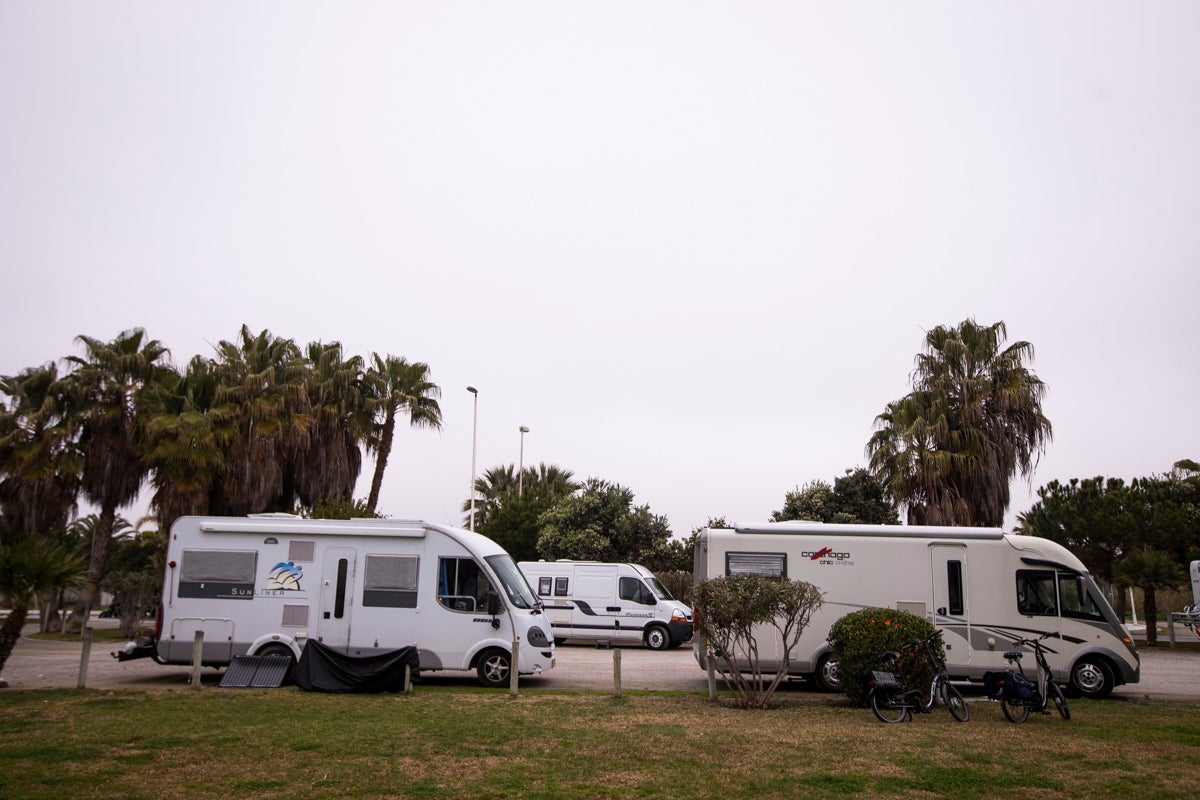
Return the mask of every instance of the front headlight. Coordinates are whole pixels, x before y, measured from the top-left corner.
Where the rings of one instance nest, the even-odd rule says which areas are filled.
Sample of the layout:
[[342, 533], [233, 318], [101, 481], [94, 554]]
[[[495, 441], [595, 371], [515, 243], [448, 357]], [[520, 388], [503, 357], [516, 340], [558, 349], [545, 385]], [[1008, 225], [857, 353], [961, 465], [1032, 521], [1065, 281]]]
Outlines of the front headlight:
[[677, 608], [672, 611], [672, 622], [690, 622], [691, 620], [690, 616], [683, 610]]

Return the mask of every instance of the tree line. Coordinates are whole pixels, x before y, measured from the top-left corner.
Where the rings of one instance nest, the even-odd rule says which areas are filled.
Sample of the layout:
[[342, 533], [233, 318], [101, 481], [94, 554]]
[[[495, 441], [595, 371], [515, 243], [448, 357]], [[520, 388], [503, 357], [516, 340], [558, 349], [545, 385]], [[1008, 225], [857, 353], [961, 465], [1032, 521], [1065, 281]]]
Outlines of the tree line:
[[265, 330], [256, 334], [244, 325], [235, 340], [218, 342], [213, 356], [197, 356], [180, 369], [171, 364], [168, 349], [140, 328], [124, 331], [110, 341], [79, 335], [82, 354], [0, 378], [0, 505], [6, 546], [27, 539], [49, 542], [65, 530], [82, 498], [99, 509], [87, 553], [87, 567], [79, 602], [64, 628], [77, 633], [86, 608], [98, 606], [118, 509], [131, 504], [147, 481], [151, 491], [150, 508], [161, 530], [168, 530], [177, 517], [192, 514], [233, 515], [312, 508], [323, 503], [350, 503], [366, 450], [377, 456], [369, 498], [360, 504], [363, 515], [374, 514], [398, 419], [419, 427], [441, 428], [440, 388], [431, 381], [428, 364], [373, 352], [369, 360], [345, 353], [339, 342], [312, 342], [305, 346]]

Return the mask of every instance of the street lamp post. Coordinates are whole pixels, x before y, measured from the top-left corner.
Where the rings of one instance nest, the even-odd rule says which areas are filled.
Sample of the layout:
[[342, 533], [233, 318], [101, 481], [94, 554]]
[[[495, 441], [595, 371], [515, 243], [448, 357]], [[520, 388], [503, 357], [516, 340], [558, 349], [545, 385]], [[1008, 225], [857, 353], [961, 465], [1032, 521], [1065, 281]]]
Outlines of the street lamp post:
[[520, 498], [523, 493], [523, 448], [524, 434], [529, 433], [529, 428], [522, 425], [519, 429], [520, 435], [520, 454], [518, 478], [518, 497]]
[[476, 458], [477, 436], [477, 424], [478, 390], [472, 386], [466, 386], [467, 390], [473, 395], [473, 422], [471, 476], [470, 491], [470, 505], [469, 528], [473, 533], [475, 529], [476, 497]]

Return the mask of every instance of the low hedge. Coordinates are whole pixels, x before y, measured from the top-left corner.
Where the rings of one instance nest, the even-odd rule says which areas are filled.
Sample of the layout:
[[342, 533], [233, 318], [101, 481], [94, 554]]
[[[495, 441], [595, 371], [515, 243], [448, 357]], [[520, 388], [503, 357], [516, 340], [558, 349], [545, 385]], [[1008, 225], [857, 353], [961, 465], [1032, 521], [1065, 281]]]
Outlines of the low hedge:
[[[869, 688], [867, 682], [872, 671], [885, 666], [881, 656], [884, 652], [897, 650], [900, 646], [927, 638], [937, 629], [925, 619], [908, 612], [882, 608], [860, 610], [841, 617], [832, 627], [828, 638], [833, 656], [838, 661], [838, 677], [842, 690], [853, 703], [866, 705]], [[911, 687], [927, 691], [934, 675], [923, 658], [902, 662], [902, 670]], [[945, 659], [941, 638], [933, 643], [935, 652], [940, 659]]]

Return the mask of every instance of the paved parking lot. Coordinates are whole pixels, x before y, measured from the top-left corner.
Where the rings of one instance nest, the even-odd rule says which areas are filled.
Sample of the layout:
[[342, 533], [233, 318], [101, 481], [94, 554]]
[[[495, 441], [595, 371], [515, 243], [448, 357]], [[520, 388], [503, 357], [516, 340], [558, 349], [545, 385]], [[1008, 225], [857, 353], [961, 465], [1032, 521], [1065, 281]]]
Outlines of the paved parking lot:
[[[1156, 648], [1142, 648], [1142, 683], [1116, 688], [1113, 697], [1133, 701], [1200, 702], [1200, 651], [1167, 648], [1164, 644]], [[81, 646], [78, 642], [30, 639], [22, 637], [0, 675], [14, 689], [76, 688], [79, 674]], [[622, 690], [665, 690], [706, 691], [706, 675], [697, 665], [688, 644], [678, 649], [658, 652], [635, 646], [621, 647]], [[104, 642], [94, 644], [88, 664], [87, 687], [97, 689], [179, 690], [189, 688], [190, 667], [160, 665], [149, 659], [120, 663], [109, 654], [120, 645]], [[520, 687], [565, 691], [582, 690], [612, 691], [614, 686], [613, 651], [586, 644], [568, 643], [557, 648], [557, 667], [541, 675], [521, 677]], [[459, 672], [424, 673], [422, 679], [432, 685], [477, 685], [473, 673]], [[204, 686], [217, 686], [222, 673], [206, 668], [201, 676]], [[783, 691], [810, 694], [814, 699], [834, 697], [809, 692], [803, 682], [793, 683]], [[93, 624], [98, 627], [112, 627], [115, 621], [97, 620]], [[36, 626], [27, 626], [26, 633], [34, 633]]]

